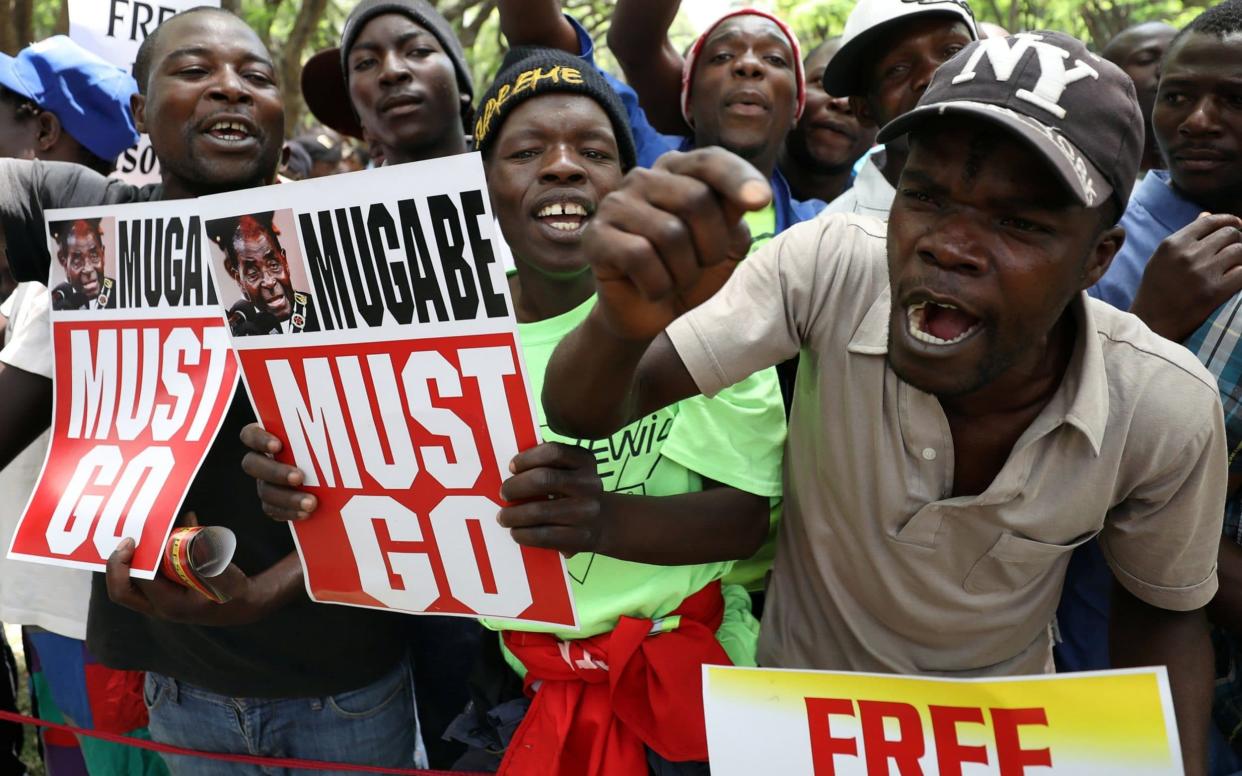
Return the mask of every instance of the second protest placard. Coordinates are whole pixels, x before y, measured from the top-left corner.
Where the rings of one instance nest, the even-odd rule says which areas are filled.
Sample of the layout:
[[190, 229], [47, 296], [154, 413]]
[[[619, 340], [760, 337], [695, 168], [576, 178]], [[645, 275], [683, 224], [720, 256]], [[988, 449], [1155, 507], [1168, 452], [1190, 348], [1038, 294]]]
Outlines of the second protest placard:
[[279, 459], [301, 468], [320, 504], [312, 518], [293, 524], [311, 598], [318, 601], [414, 612], [515, 619], [576, 626], [563, 558], [558, 553], [519, 546], [496, 521], [500, 487], [513, 455], [539, 441], [500, 254], [502, 240], [493, 222], [480, 159], [473, 154], [225, 195], [201, 201], [217, 279], [249, 393], [264, 427], [286, 442]]

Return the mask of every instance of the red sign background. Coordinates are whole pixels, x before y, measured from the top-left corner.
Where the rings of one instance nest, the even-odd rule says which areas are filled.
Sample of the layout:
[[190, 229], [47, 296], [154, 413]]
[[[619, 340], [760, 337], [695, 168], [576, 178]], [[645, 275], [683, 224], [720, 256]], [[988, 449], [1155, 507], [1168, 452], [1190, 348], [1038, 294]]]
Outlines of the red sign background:
[[[57, 320], [52, 323], [55, 354], [55, 408], [47, 462], [11, 545], [10, 554], [26, 559], [102, 571], [115, 545], [125, 536], [134, 536], [138, 543], [132, 565], [134, 576], [153, 578], [183, 498], [224, 418], [236, 386], [237, 364], [221, 317], [200, 317], [114, 320]], [[95, 373], [113, 384], [115, 407], [105, 424], [104, 399], [95, 414], [79, 405], [79, 415], [74, 419], [74, 380], [81, 376], [73, 366], [75, 331], [78, 343], [88, 342]], [[100, 357], [99, 342], [115, 336], [116, 358]], [[224, 362], [216, 385], [207, 385], [213, 357]], [[188, 363], [183, 345], [198, 343], [197, 363]], [[211, 342], [217, 352], [209, 351], [203, 343]], [[166, 363], [166, 353], [177, 361]], [[81, 432], [71, 436], [75, 425]]]
[[[311, 378], [335, 395], [343, 421], [327, 451], [298, 429], [314, 462], [301, 461], [311, 491], [320, 501], [314, 515], [293, 525], [311, 595], [317, 601], [440, 614], [507, 617], [573, 626], [575, 618], [560, 556], [556, 552], [517, 546], [495, 522], [503, 467], [507, 474], [508, 460], [488, 429], [483, 381], [463, 374], [462, 352], [485, 353], [491, 365], [511, 360], [511, 371], [502, 378], [503, 398], [490, 393], [493, 431], [501, 412], [518, 451], [535, 445], [537, 437], [514, 334], [502, 333], [448, 338], [240, 350], [239, 355], [251, 397], [265, 428], [287, 442], [277, 459], [298, 466], [288, 427], [290, 396], [306, 410], [311, 388], [306, 374], [308, 363], [319, 360]], [[408, 487], [394, 487], [392, 472], [404, 459], [393, 450], [416, 450], [417, 471]], [[475, 453], [445, 429], [464, 429], [440, 411], [447, 411], [468, 428]], [[382, 484], [367, 467], [377, 451], [389, 485]], [[358, 364], [352, 386], [343, 381], [342, 359]], [[274, 386], [271, 372], [274, 366], [297, 383]], [[407, 365], [419, 363], [413, 382], [403, 379]], [[401, 399], [381, 407], [380, 394], [392, 397], [394, 386]], [[356, 466], [357, 477], [350, 486], [344, 470]], [[391, 379], [387, 393], [376, 384], [377, 379]], [[360, 432], [376, 435], [364, 446]], [[467, 479], [442, 475], [452, 469]], [[372, 451], [369, 459], [360, 452], [366, 446]], [[284, 417], [277, 396], [286, 402]], [[477, 454], [477, 475], [471, 460]]]

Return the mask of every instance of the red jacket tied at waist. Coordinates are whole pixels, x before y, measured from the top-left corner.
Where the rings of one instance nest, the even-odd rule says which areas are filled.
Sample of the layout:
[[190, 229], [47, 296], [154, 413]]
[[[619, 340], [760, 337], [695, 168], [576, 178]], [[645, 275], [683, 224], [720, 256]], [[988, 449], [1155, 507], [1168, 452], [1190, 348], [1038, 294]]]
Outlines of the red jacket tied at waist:
[[502, 634], [507, 648], [528, 668], [525, 683], [527, 695], [538, 682], [530, 708], [514, 736], [498, 772], [504, 776], [634, 776], [648, 773], [644, 744], [669, 761], [706, 761], [707, 751], [702, 692], [702, 664], [732, 664], [716, 636], [725, 612], [720, 583], [716, 581], [684, 601], [670, 616], [656, 620], [622, 617], [612, 632], [581, 640], [563, 641], [549, 634], [507, 631]]

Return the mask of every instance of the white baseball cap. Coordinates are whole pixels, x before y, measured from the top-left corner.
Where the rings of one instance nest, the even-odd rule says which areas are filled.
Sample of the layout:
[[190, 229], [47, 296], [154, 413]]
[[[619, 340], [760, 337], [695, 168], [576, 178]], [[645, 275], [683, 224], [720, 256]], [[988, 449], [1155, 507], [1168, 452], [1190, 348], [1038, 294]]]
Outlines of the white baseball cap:
[[966, 25], [973, 41], [979, 39], [976, 21], [967, 0], [859, 0], [849, 16], [842, 35], [840, 47], [825, 69], [823, 80], [825, 90], [834, 97], [861, 96], [866, 90], [867, 74], [861, 64], [868, 60], [864, 55], [881, 36], [896, 25], [921, 16], [940, 15], [956, 18]]

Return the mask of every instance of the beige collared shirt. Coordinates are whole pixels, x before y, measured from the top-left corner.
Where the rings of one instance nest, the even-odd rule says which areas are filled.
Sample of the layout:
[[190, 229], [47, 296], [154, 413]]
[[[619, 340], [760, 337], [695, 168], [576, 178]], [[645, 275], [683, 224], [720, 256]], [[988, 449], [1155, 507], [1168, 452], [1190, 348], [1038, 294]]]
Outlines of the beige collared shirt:
[[852, 186], [827, 205], [823, 213], [849, 213], [887, 220], [897, 191], [883, 174], [882, 169], [885, 162], [885, 152], [881, 150], [873, 153], [867, 158], [857, 174]]
[[1114, 573], [1131, 594], [1157, 607], [1185, 611], [1204, 606], [1217, 590], [1216, 561], [1227, 477], [1222, 410], [1212, 378], [1188, 351], [1151, 333], [1138, 319], [1083, 296], [1073, 302], [1078, 341], [1062, 385], [1017, 443], [991, 486], [978, 496], [952, 497], [954, 446], [939, 400], [899, 380], [886, 363], [889, 296], [883, 222], [857, 216], [831, 215], [791, 228], [744, 262], [719, 294], [669, 327], [668, 334], [700, 389], [709, 396], [758, 369], [802, 353], [785, 455], [785, 511], [759, 644], [760, 664], [777, 667], [972, 675], [1009, 675], [1052, 671], [1050, 628], [1072, 549], [1096, 534]]

